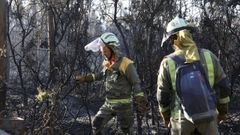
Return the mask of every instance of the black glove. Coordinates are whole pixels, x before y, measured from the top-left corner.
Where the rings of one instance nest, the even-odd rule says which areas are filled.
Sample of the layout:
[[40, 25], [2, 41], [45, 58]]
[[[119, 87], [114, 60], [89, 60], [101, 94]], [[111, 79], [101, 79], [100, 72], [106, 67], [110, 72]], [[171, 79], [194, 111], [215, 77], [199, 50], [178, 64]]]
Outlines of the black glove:
[[143, 96], [137, 96], [135, 97], [135, 101], [137, 108], [137, 112], [141, 115], [143, 115], [148, 111], [149, 107], [148, 109], [148, 104], [147, 99]]
[[161, 112], [161, 116], [162, 116], [165, 127], [170, 128], [170, 118], [171, 114], [170, 110], [168, 110], [164, 112]]
[[228, 104], [227, 103], [225, 104], [219, 104], [218, 103], [217, 108], [219, 112], [218, 119], [218, 123], [222, 123], [226, 118], [226, 115], [228, 111]]
[[78, 82], [76, 83], [82, 83], [86, 81], [86, 77], [84, 76], [78, 75], [74, 77], [76, 78], [74, 79]]

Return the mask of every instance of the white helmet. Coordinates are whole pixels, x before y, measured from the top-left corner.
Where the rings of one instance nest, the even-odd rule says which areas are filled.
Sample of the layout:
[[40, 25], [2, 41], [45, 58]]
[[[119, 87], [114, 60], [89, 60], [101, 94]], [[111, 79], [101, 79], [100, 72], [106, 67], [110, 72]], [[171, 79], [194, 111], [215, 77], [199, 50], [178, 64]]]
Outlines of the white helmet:
[[169, 39], [170, 36], [173, 35], [179, 31], [183, 30], [184, 29], [189, 29], [190, 27], [187, 22], [183, 19], [178, 17], [177, 15], [175, 18], [168, 23], [166, 30], [167, 33], [164, 33], [161, 46], [163, 46], [164, 42]]
[[86, 51], [90, 51], [90, 50], [94, 52], [98, 52], [99, 51], [101, 46], [109, 45], [118, 46], [119, 46], [119, 41], [117, 37], [116, 38], [115, 34], [108, 32], [105, 33], [100, 36], [102, 37], [99, 37], [88, 44], [84, 47]]
[[103, 42], [105, 45], [109, 45], [110, 44], [115, 46], [119, 46], [119, 41], [115, 34], [114, 34], [110, 32], [105, 32], [107, 33], [102, 34], [100, 38]]

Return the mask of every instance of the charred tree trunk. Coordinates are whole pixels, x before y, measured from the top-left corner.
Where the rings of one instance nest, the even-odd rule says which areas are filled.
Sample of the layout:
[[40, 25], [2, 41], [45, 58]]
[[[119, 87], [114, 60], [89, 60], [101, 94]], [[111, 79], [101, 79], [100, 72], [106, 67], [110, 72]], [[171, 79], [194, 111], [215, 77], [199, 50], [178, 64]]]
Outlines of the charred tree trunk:
[[6, 93], [6, 67], [6, 48], [5, 50], [6, 44], [6, 9], [5, 4], [6, 6], [6, 1], [4, 0], [0, 0], [0, 32], [0, 64], [1, 62], [0, 71], [0, 111], [4, 110], [5, 109]]
[[49, 71], [50, 80], [54, 83], [56, 79], [55, 76], [56, 72], [55, 71], [54, 64], [55, 48], [55, 29], [54, 16], [51, 4], [52, 4], [49, 0], [48, 15], [48, 44], [49, 56], [48, 54], [49, 58], [49, 67], [50, 65], [49, 69], [50, 73]]

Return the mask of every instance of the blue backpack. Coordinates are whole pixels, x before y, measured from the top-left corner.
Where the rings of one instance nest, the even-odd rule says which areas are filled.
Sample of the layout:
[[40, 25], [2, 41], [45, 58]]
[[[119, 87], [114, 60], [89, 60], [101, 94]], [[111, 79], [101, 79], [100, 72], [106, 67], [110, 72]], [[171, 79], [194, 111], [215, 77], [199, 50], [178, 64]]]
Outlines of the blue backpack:
[[185, 60], [178, 56], [174, 55], [169, 57], [177, 64], [176, 71], [176, 91], [181, 103], [181, 105], [182, 111], [186, 119], [190, 121], [195, 124], [197, 123], [210, 121], [214, 119], [214, 116], [216, 112], [216, 97], [215, 92], [211, 87], [207, 77], [206, 76], [204, 69], [200, 61], [198, 61], [191, 63], [185, 63]]

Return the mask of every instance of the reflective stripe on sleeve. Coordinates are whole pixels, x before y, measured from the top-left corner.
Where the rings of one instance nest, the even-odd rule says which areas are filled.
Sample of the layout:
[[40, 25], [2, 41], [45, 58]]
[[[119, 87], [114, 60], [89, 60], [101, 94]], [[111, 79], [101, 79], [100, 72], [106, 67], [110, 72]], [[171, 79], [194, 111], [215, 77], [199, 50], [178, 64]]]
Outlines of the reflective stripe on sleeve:
[[223, 98], [219, 99], [219, 103], [222, 104], [226, 104], [226, 103], [230, 102], [230, 98], [228, 97]]
[[131, 98], [119, 99], [112, 99], [106, 98], [106, 102], [110, 104], [113, 104], [124, 103], [122, 104], [127, 103], [131, 103]]
[[160, 113], [161, 112], [165, 112], [170, 109], [169, 105], [168, 107], [163, 107], [159, 106]]
[[171, 59], [169, 59], [168, 62], [169, 71], [172, 84], [173, 91], [174, 90], [176, 90], [176, 80], [175, 76], [176, 68], [175, 62]]
[[136, 96], [144, 96], [144, 92], [138, 92], [140, 93], [136, 94]]
[[208, 51], [204, 51], [204, 55], [207, 66], [208, 74], [209, 84], [210, 82], [211, 87], [213, 87], [214, 83], [214, 69], [212, 59], [210, 53]]
[[95, 74], [92, 74], [93, 81], [97, 80], [96, 79], [96, 78]]

